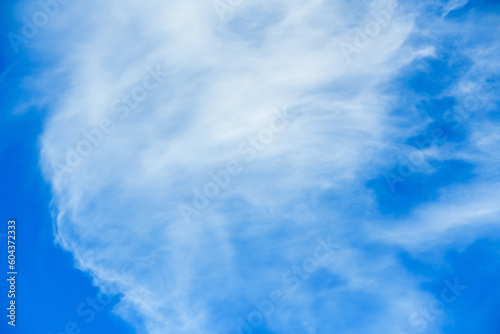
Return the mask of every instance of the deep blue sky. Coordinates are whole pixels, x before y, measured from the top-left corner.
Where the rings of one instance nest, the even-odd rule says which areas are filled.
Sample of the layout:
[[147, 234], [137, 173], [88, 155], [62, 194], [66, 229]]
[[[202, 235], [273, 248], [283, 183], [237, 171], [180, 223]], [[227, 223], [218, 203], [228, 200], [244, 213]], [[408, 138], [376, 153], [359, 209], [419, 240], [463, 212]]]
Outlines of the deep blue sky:
[[[265, 322], [254, 333], [342, 333], [390, 328], [396, 333], [500, 334], [500, 231], [497, 211], [485, 204], [500, 198], [494, 186], [500, 184], [497, 159], [500, 128], [499, 3], [496, 1], [476, 0], [446, 14], [444, 9], [463, 2], [446, 0], [414, 7], [419, 14], [392, 59], [372, 45], [381, 64], [365, 60], [361, 52], [354, 59], [375, 72], [375, 80], [361, 68], [348, 67], [348, 73], [323, 79], [313, 66], [303, 73], [293, 63], [304, 67], [324, 60], [290, 62], [292, 69], [266, 76], [282, 63], [272, 57], [289, 47], [284, 54], [292, 58], [306, 46], [313, 48], [308, 39], [298, 47], [292, 43], [248, 59], [238, 47], [260, 47], [266, 28], [281, 17], [281, 9], [249, 10], [256, 24], [237, 16], [224, 27], [234, 34], [223, 35], [221, 44], [238, 36], [221, 54], [233, 52], [244, 60], [240, 63], [219, 56], [230, 68], [197, 63], [199, 52], [191, 50], [207, 36], [182, 39], [180, 49], [186, 46], [186, 56], [174, 54], [177, 49], [166, 49], [173, 63], [165, 79], [168, 93], [155, 92], [138, 108], [144, 112], [116, 124], [117, 130], [90, 158], [93, 164], [83, 163], [60, 192], [52, 190], [50, 173], [42, 175], [42, 154], [47, 161], [54, 157], [42, 151], [52, 145], [63, 153], [76, 139], [69, 134], [80, 130], [87, 114], [74, 117], [57, 102], [73, 102], [76, 109], [99, 115], [101, 109], [87, 109], [86, 100], [113, 99], [114, 75], [136, 68], [141, 83], [146, 71], [125, 56], [115, 63], [104, 51], [103, 62], [109, 72], [96, 71], [90, 78], [103, 77], [102, 81], [91, 82], [57, 56], [79, 49], [68, 41], [78, 37], [95, 43], [91, 29], [98, 17], [82, 23], [81, 36], [66, 36], [57, 52], [47, 47], [46, 54], [26, 46], [16, 54], [5, 35], [22, 27], [22, 1], [3, 1], [0, 5], [0, 275], [7, 276], [6, 221], [16, 219], [17, 291], [16, 291], [16, 328], [7, 325], [7, 280], [0, 279], [0, 334], [156, 333], [167, 323], [188, 332], [191, 317], [200, 316], [192, 327], [201, 333], [234, 333], [239, 319], [255, 310], [254, 303], [268, 297], [268, 291], [281, 286], [281, 272], [303, 260], [317, 235], [332, 231], [345, 251], [333, 266], [319, 269], [305, 279], [293, 300]], [[216, 113], [234, 108], [231, 97], [251, 96], [237, 101], [247, 107], [262, 89], [245, 88], [240, 95], [224, 90], [219, 100], [228, 99], [215, 108], [215, 129], [210, 138], [209, 126], [192, 127], [197, 130], [183, 138], [184, 125], [195, 125], [208, 114], [204, 105], [216, 104], [218, 86], [243, 86], [263, 67], [265, 75], [257, 81], [270, 91], [280, 84], [287, 96], [311, 96], [296, 104], [314, 116], [302, 123], [300, 118], [291, 126], [291, 150], [282, 141], [277, 154], [263, 150], [262, 159], [244, 166], [242, 174], [198, 218], [206, 225], [186, 228], [181, 234], [171, 218], [178, 202], [191, 197], [194, 185], [201, 189], [210, 172], [224, 168], [226, 148], [238, 147], [239, 139], [228, 142], [212, 140], [223, 133], [233, 134], [222, 121], [231, 120], [231, 113]], [[123, 302], [121, 312], [136, 328], [111, 311], [124, 297], [121, 293], [97, 303], [98, 313], [88, 304], [100, 297], [99, 289], [92, 284], [92, 273], [78, 270], [74, 256], [54, 242], [54, 215], [64, 209], [76, 215], [60, 223], [83, 255], [103, 251], [97, 265], [87, 265], [99, 277], [99, 268], [125, 274], [114, 281], [136, 282], [139, 293], [129, 294], [137, 309]], [[353, 125], [345, 118], [330, 118], [322, 109], [346, 108], [345, 114], [389, 110], [372, 123], [389, 123], [374, 131], [355, 128], [368, 117], [360, 116]], [[463, 86], [481, 83], [488, 92], [466, 119], [450, 122], [446, 115], [464, 107], [468, 97], [474, 95]], [[142, 52], [148, 55], [162, 30], [152, 30], [151, 40], [142, 39], [137, 49], [130, 48], [131, 60]], [[270, 57], [240, 81], [231, 77], [249, 64]], [[173, 133], [155, 127], [167, 119], [180, 127]], [[407, 62], [402, 60], [411, 50], [434, 49]], [[327, 15], [312, 20], [311, 31], [330, 21]], [[59, 45], [42, 30], [36, 38], [48, 45]], [[103, 99], [99, 85], [92, 97], [90, 87], [111, 80]], [[153, 291], [151, 305], [136, 300], [144, 291]], [[411, 154], [422, 154], [425, 163], [407, 164]], [[285, 86], [315, 72], [300, 88]], [[158, 117], [154, 110], [181, 111], [171, 117]], [[134, 21], [127, 32], [140, 35], [141, 25]], [[120, 90], [129, 92], [135, 80], [117, 76], [128, 83]], [[83, 198], [81, 206], [73, 212], [70, 200]], [[400, 311], [397, 330], [388, 316]], [[374, 145], [381, 150], [363, 161], [357, 157], [371, 154]], [[35, 83], [53, 84], [52, 90], [38, 87]], [[390, 37], [376, 43], [392, 46]], [[96, 70], [68, 57], [88, 71]], [[114, 36], [105, 25], [103, 36]], [[462, 286], [454, 294], [449, 284]], [[130, 142], [127, 134], [139, 134]], [[377, 92], [364, 98], [364, 91]], [[200, 108], [199, 116], [188, 118]], [[218, 229], [228, 221], [235, 224]], [[297, 76], [285, 76], [296, 69]], [[61, 73], [52, 69], [65, 66]]]
[[[23, 88], [22, 79], [39, 70], [44, 65], [22, 50], [16, 55], [6, 37], [6, 33], [20, 29], [13, 11], [20, 1], [3, 1], [0, 5], [1, 45], [0, 72], [4, 73], [11, 65], [16, 64], [11, 70], [7, 72], [0, 83], [0, 103], [1, 107], [0, 124], [1, 141], [0, 148], [0, 171], [2, 187], [0, 197], [1, 227], [0, 234], [6, 234], [8, 219], [17, 220], [16, 249], [18, 275], [16, 285], [17, 319], [15, 329], [7, 325], [6, 314], [8, 285], [6, 281], [7, 263], [7, 247], [5, 238], [0, 238], [2, 279], [0, 286], [0, 298], [2, 313], [0, 325], [0, 332], [25, 334], [66, 333], [67, 323], [75, 322], [82, 333], [135, 333], [123, 320], [111, 313], [112, 306], [119, 300], [120, 296], [110, 296], [114, 299], [91, 319], [91, 307], [85, 306], [80, 309], [82, 315], [77, 314], [77, 308], [83, 303], [87, 303], [87, 298], [94, 299], [98, 297], [98, 289], [92, 286], [90, 276], [74, 268], [73, 256], [54, 244], [54, 237], [52, 232], [51, 199], [50, 189], [41, 176], [39, 164], [39, 138], [47, 111], [33, 106], [21, 114], [16, 114], [15, 109], [21, 104], [29, 101], [33, 93]], [[72, 324], [68, 327], [71, 333]]]

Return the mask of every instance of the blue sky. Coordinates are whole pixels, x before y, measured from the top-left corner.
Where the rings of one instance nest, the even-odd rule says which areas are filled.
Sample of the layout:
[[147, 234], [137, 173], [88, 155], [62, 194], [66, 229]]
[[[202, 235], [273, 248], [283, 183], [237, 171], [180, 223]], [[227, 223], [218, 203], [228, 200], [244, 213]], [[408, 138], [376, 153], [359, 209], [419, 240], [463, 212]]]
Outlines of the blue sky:
[[[495, 1], [301, 1], [152, 1], [88, 2], [5, 1], [1, 4], [3, 41], [0, 61], [2, 189], [0, 204], [5, 234], [8, 219], [17, 219], [17, 328], [2, 320], [0, 333], [245, 333], [396, 333], [499, 333], [500, 280], [499, 175], [500, 5]], [[7, 259], [5, 237], [0, 242]], [[5, 292], [1, 298], [4, 306], [9, 302]], [[8, 287], [4, 279], [0, 287], [7, 293]]]

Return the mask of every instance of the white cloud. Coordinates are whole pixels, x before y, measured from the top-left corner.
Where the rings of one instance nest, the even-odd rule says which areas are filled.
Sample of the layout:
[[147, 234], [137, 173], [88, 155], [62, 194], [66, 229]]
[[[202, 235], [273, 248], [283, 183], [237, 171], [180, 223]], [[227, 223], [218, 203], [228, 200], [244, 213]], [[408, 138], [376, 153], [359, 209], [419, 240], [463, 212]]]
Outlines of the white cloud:
[[447, 2], [443, 9], [443, 12], [442, 17], [444, 17], [454, 10], [457, 10], [465, 6], [469, 1], [470, 0], [451, 0]]
[[[390, 1], [376, 1], [372, 6], [336, 1], [248, 1], [236, 9], [225, 24], [221, 22], [209, 1], [127, 1], [73, 3], [67, 14], [49, 29], [55, 38], [40, 39], [60, 58], [56, 68], [41, 79], [54, 83], [65, 73], [64, 95], [53, 108], [42, 137], [42, 166], [53, 187], [55, 202], [60, 213], [56, 222], [57, 240], [74, 253], [80, 268], [91, 272], [97, 285], [125, 294], [116, 311], [133, 323], [137, 313], [144, 322], [147, 333], [207, 333], [236, 332], [236, 318], [247, 316], [252, 302], [280, 283], [282, 271], [306, 257], [316, 237], [334, 234], [344, 252], [326, 265], [327, 273], [341, 276], [346, 284], [319, 292], [302, 289], [267, 323], [277, 334], [293, 331], [296, 315], [308, 330], [340, 325], [346, 333], [391, 333], [407, 324], [408, 311], [424, 303], [427, 295], [418, 289], [418, 280], [407, 275], [390, 253], [374, 261], [344, 238], [357, 222], [342, 210], [360, 200], [373, 203], [362, 183], [375, 176], [389, 162], [388, 153], [395, 150], [393, 139], [410, 135], [399, 128], [391, 112], [393, 97], [380, 89], [414, 59], [437, 56], [433, 46], [415, 50], [403, 43], [415, 29], [414, 15], [406, 6], [394, 10], [386, 24], [347, 63], [340, 44], [355, 43], [357, 33], [377, 21], [372, 14], [395, 5]], [[192, 206], [193, 190], [211, 182], [209, 173], [223, 170], [230, 160], [237, 159], [242, 170], [191, 225], [185, 223], [177, 208], [182, 202]], [[72, 172], [56, 173], [55, 163], [65, 164], [68, 148], [75, 150], [85, 137], [81, 132], [98, 128], [105, 118], [112, 121], [114, 128]], [[278, 110], [288, 110], [296, 116], [251, 162], [237, 148], [264, 129]], [[124, 100], [156, 64], [161, 64], [164, 80], [121, 120], [115, 99]], [[336, 207], [326, 208], [318, 197], [328, 191], [339, 196], [351, 196]], [[346, 299], [359, 321], [328, 318], [333, 314], [343, 314], [342, 298]], [[414, 231], [419, 237], [407, 243], [418, 243], [429, 230], [440, 234], [446, 226], [436, 229], [424, 224]], [[377, 312], [363, 312], [356, 299], [372, 301]], [[403, 242], [397, 230], [388, 232], [383, 242]], [[441, 215], [441, 208], [415, 216], [424, 220], [429, 214]], [[318, 298], [326, 304], [320, 311], [315, 309]]]

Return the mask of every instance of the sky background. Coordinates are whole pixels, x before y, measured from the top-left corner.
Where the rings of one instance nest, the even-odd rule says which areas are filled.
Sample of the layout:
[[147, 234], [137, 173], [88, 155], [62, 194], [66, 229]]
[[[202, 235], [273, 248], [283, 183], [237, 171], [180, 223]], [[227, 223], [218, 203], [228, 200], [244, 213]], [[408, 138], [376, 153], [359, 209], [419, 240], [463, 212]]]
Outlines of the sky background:
[[[48, 113], [48, 109], [29, 106], [36, 93], [22, 84], [27, 78], [43, 69], [44, 65], [37, 56], [24, 49], [16, 54], [6, 36], [8, 32], [20, 30], [20, 16], [14, 14], [27, 2], [5, 1], [0, 4], [2, 38], [1, 49], [0, 99], [2, 108], [0, 125], [2, 140], [0, 145], [2, 189], [0, 208], [3, 220], [0, 241], [1, 252], [5, 260], [2, 264], [1, 296], [2, 310], [2, 320], [0, 324], [0, 333], [40, 333], [65, 334], [74, 332], [71, 323], [66, 331], [67, 324], [74, 322], [81, 333], [135, 333], [132, 327], [112, 313], [113, 306], [120, 300], [120, 294], [110, 295], [111, 300], [105, 304], [101, 311], [92, 318], [87, 298], [97, 299], [99, 291], [92, 283], [90, 275], [75, 269], [73, 256], [54, 243], [52, 210], [50, 185], [44, 180], [40, 171], [39, 156], [39, 137], [43, 129], [44, 120]], [[17, 232], [16, 237], [18, 244], [16, 251], [18, 269], [16, 302], [18, 303], [16, 327], [8, 326], [6, 319], [8, 303], [7, 267], [7, 222], [10, 218], [17, 220]], [[76, 313], [81, 303], [85, 304], [80, 310], [83, 315]]]
[[[40, 1], [4, 1], [1, 5], [2, 51], [0, 61], [1, 140], [0, 149], [2, 186], [0, 243], [7, 273], [6, 221], [17, 220], [17, 328], [0, 323], [0, 333], [191, 333], [345, 333], [444, 333], [500, 333], [500, 281], [500, 181], [499, 164], [500, 3], [493, 1], [320, 1], [284, 0], [200, 1]], [[8, 285], [2, 279], [0, 299], [6, 314]]]

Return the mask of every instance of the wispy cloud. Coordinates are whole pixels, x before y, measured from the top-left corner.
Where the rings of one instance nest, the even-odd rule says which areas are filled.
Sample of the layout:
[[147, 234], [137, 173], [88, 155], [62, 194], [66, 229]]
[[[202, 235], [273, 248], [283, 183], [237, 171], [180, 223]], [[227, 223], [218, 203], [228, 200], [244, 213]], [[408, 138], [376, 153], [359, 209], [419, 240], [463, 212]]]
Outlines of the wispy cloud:
[[[402, 87], [393, 82], [441, 56], [440, 41], [422, 38], [432, 28], [442, 37], [457, 27], [453, 22], [439, 23], [440, 14], [429, 5], [380, 1], [357, 3], [342, 1], [245, 1], [222, 23], [211, 1], [190, 1], [123, 1], [74, 3], [67, 13], [50, 27], [53, 38], [45, 37], [43, 42], [60, 61], [40, 79], [49, 86], [64, 77], [63, 96], [52, 108], [41, 139], [41, 160], [45, 175], [51, 183], [58, 216], [55, 226], [56, 240], [73, 253], [80, 269], [91, 271], [96, 285], [125, 295], [115, 311], [147, 333], [238, 333], [239, 319], [247, 321], [257, 302], [282, 285], [283, 273], [309, 256], [318, 237], [330, 237], [340, 250], [318, 269], [259, 327], [275, 333], [298, 332], [397, 333], [407, 327], [408, 318], [415, 308], [428, 306], [430, 294], [420, 288], [420, 278], [407, 271], [397, 258], [397, 248], [418, 251], [436, 245], [449, 230], [480, 224], [485, 227], [497, 217], [494, 184], [484, 187], [485, 181], [447, 188], [437, 201], [414, 207], [406, 218], [387, 218], [379, 209], [377, 190], [366, 185], [397, 165], [396, 157], [413, 149], [404, 144], [433, 121], [415, 113], [408, 117], [397, 109]], [[112, 134], [70, 173], [58, 173], [56, 166], [82, 138], [82, 131], [99, 128], [101, 120], [114, 117], [116, 102], [143, 78], [146, 67], [159, 63], [164, 65], [163, 84], [116, 126]], [[213, 181], [211, 173], [226, 169], [230, 160], [246, 168], [188, 225], [179, 212], [180, 204], [193, 202], [193, 191]], [[481, 125], [471, 118], [470, 150], [454, 150], [454, 142], [438, 147], [431, 157], [465, 159], [477, 163], [498, 144], [494, 124]], [[267, 127], [276, 110], [286, 110], [297, 116], [273, 142], [255, 156], [239, 144], [249, 143]], [[442, 92], [459, 100], [471, 91], [466, 82], [471, 71], [465, 71]], [[369, 40], [346, 60], [345, 43], [354, 43], [358, 32], [371, 33]], [[478, 67], [486, 57], [480, 46], [469, 60]], [[414, 111], [421, 95], [408, 97], [405, 113]], [[288, 279], [294, 280], [302, 274], [291, 272]], [[441, 323], [428, 324], [437, 331]], [[388, 15], [378, 15], [389, 8]], [[470, 197], [460, 197], [465, 190]]]
[[10, 66], [1, 74], [0, 79], [0, 84], [4, 79], [5, 77], [12, 68], [17, 65], [17, 62], [15, 63]]
[[442, 17], [444, 17], [454, 10], [457, 10], [465, 6], [469, 1], [470, 0], [449, 0], [444, 6], [443, 10]]

